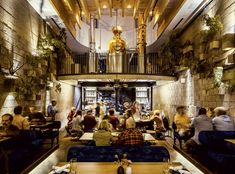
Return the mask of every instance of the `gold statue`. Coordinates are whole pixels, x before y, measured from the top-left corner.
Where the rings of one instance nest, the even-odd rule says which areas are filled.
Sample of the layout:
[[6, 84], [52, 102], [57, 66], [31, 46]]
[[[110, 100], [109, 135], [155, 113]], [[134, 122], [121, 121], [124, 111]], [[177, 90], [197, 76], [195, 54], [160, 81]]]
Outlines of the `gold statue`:
[[122, 28], [119, 26], [115, 26], [117, 27], [113, 27], [112, 32], [113, 30], [114, 35], [112, 39], [109, 43], [109, 55], [107, 59], [107, 72], [112, 73], [122, 73], [123, 69], [123, 60], [125, 56], [126, 49], [126, 45], [125, 41], [121, 38]]
[[109, 52], [110, 54], [117, 53], [125, 53], [126, 49], [126, 45], [125, 41], [121, 38], [122, 28], [119, 26], [115, 26], [117, 27], [113, 27], [112, 29], [114, 36], [110, 42], [109, 43]]

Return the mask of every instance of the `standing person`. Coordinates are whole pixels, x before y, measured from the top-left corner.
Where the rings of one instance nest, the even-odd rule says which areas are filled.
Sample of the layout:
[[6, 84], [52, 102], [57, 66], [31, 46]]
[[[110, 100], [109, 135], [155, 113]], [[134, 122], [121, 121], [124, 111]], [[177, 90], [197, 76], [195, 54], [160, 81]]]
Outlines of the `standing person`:
[[2, 115], [2, 126], [0, 128], [0, 137], [13, 137], [19, 135], [19, 128], [16, 126], [12, 124], [13, 120], [13, 116], [12, 115], [7, 113], [7, 114]]
[[189, 151], [194, 147], [198, 146], [200, 144], [198, 134], [202, 131], [213, 130], [212, 119], [207, 116], [207, 112], [205, 108], [200, 108], [198, 114], [198, 116], [193, 119], [191, 125], [189, 126], [195, 129], [195, 133], [193, 137], [191, 139], [186, 142], [185, 147], [187, 151]]
[[48, 105], [47, 110], [48, 117], [51, 117], [51, 120], [54, 121], [55, 119], [56, 113], [58, 113], [58, 111], [56, 107], [57, 103], [56, 100], [52, 100], [51, 103], [51, 105]]
[[83, 121], [81, 123], [83, 126], [84, 132], [89, 132], [93, 131], [93, 130], [95, 127], [97, 123], [96, 119], [95, 118], [92, 114], [92, 110], [88, 110], [86, 115], [84, 117]]
[[28, 120], [24, 117], [22, 116], [22, 112], [23, 108], [20, 106], [16, 106], [14, 109], [14, 114], [15, 114], [13, 118], [12, 124], [18, 127], [19, 129], [24, 130], [28, 130], [30, 128]]
[[98, 101], [96, 104], [95, 112], [95, 116], [98, 117], [100, 116], [100, 103]]
[[212, 124], [213, 124], [215, 130], [220, 131], [230, 131], [235, 130], [234, 122], [233, 121], [231, 117], [227, 115], [226, 110], [224, 107], [218, 107], [214, 109], [215, 116], [212, 120]]

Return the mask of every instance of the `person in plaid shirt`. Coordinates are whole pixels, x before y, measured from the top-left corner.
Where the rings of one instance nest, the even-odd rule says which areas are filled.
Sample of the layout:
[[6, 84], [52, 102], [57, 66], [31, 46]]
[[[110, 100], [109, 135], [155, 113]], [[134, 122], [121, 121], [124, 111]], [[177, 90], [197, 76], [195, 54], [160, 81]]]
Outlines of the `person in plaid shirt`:
[[126, 130], [125, 130], [121, 133], [119, 134], [117, 142], [120, 145], [143, 145], [144, 141], [144, 139], [142, 133], [142, 132], [135, 128], [135, 122], [133, 118], [134, 117], [129, 117], [126, 121]]

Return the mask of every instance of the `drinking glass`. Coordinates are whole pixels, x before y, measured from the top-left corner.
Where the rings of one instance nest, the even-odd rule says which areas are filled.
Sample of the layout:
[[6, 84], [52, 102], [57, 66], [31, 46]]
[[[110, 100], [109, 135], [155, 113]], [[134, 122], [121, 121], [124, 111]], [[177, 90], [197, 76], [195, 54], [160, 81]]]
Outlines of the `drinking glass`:
[[167, 164], [165, 170], [162, 172], [165, 174], [170, 174], [170, 169], [169, 169], [171, 164], [170, 161], [170, 159], [168, 158], [163, 158], [163, 162], [167, 162]]
[[76, 174], [77, 166], [76, 162], [77, 164], [77, 158], [71, 158], [70, 161], [70, 174]]

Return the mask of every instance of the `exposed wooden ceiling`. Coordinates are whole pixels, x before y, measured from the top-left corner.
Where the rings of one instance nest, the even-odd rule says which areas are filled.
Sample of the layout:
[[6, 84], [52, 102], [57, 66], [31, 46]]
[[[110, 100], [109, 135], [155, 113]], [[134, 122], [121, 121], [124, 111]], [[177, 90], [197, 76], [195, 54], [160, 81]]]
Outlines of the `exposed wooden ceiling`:
[[77, 0], [77, 2], [81, 5], [82, 9], [87, 18], [90, 15], [88, 14], [96, 15], [99, 17], [102, 15], [106, 15], [115, 16], [116, 14], [116, 10], [121, 11], [123, 17], [126, 16], [130, 16], [137, 17], [135, 16], [139, 13], [144, 13], [149, 14], [150, 10], [152, 9], [154, 5], [157, 0]]

